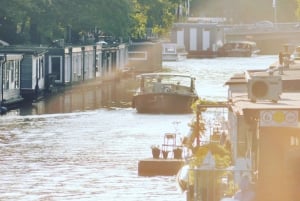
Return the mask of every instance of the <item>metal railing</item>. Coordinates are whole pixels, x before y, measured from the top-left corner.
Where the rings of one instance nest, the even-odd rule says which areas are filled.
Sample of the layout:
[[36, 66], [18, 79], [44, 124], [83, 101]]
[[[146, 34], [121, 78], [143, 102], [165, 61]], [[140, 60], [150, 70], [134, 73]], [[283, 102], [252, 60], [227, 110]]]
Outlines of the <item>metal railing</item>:
[[239, 184], [242, 177], [246, 175], [251, 179], [254, 171], [248, 170], [224, 169], [194, 168], [189, 170], [188, 184], [187, 193], [187, 201], [219, 201], [227, 197], [233, 197], [235, 193], [239, 190]]
[[224, 25], [223, 27], [226, 34], [249, 33], [262, 33], [267, 32], [265, 33], [276, 32], [300, 32], [300, 23], [298, 22], [292, 22], [288, 23], [275, 23], [268, 25], [249, 24], [233, 25]]

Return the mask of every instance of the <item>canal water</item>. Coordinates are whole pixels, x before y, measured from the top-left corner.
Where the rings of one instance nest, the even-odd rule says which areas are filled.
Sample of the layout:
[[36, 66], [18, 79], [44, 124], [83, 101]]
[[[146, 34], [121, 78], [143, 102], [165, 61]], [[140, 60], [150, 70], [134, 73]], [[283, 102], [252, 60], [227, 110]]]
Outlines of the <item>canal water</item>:
[[[152, 201], [185, 201], [185, 195], [180, 192], [177, 187], [175, 176], [167, 177], [168, 176], [146, 177], [138, 176], [138, 160], [151, 157], [151, 145], [155, 144], [159, 145], [163, 143], [163, 135], [168, 132], [175, 132], [179, 138], [188, 132], [189, 124], [194, 116], [193, 114], [176, 115], [148, 114], [138, 114], [131, 106], [131, 97], [137, 85], [133, 78], [128, 78], [112, 83], [104, 83], [100, 86], [78, 86], [59, 94], [44, 101], [25, 106], [20, 109], [13, 110], [0, 118], [0, 200], [7, 201], [59, 201], [63, 200], [104, 201], [139, 201], [143, 200]], [[197, 78], [196, 87], [201, 97], [211, 100], [226, 100], [227, 88], [224, 83], [232, 75], [248, 69], [259, 69], [266, 68], [278, 58], [274, 55], [245, 58], [190, 59], [179, 62], [163, 62], [164, 68], [176, 72], [192, 74]]]

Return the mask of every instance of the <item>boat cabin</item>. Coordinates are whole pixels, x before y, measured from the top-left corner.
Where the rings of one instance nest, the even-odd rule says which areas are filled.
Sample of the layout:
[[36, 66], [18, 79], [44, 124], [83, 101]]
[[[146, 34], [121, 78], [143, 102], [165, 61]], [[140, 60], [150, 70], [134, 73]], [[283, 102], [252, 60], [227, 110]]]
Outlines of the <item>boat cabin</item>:
[[300, 176], [300, 128], [299, 123], [300, 101], [300, 91], [299, 87], [300, 83], [299, 64], [293, 64], [281, 74], [280, 71], [272, 69], [257, 71], [249, 71], [233, 77], [226, 83], [229, 87], [229, 94], [230, 108], [229, 117], [231, 130], [229, 132], [233, 143], [232, 148], [233, 157], [237, 166], [239, 162], [243, 161], [245, 167], [252, 171], [251, 177], [256, 186], [258, 201], [297, 200], [300, 196], [297, 188], [300, 184], [299, 174]]
[[20, 78], [21, 62], [23, 58], [23, 54], [6, 54], [0, 53], [0, 68], [1, 66], [0, 74], [1, 80], [0, 78], [0, 83], [1, 89], [0, 87], [1, 95], [1, 106], [10, 107], [12, 107], [22, 101], [23, 99], [21, 95]]
[[11, 46], [6, 46], [0, 50], [1, 53], [9, 55], [12, 54], [12, 55], [17, 54], [22, 55], [22, 59], [20, 62], [20, 71], [15, 71], [15, 73], [19, 73], [20, 80], [20, 84], [21, 96], [26, 100], [31, 100], [35, 99], [40, 95], [42, 95], [45, 89], [45, 79], [46, 75], [45, 68], [46, 52], [47, 52], [46, 48], [38, 47]]
[[192, 112], [191, 105], [198, 99], [198, 95], [195, 89], [195, 78], [189, 75], [182, 74], [162, 73], [145, 73], [137, 76], [138, 80], [139, 78], [140, 85], [133, 97], [132, 103], [132, 107], [136, 108], [139, 113], [188, 113]]
[[187, 51], [186, 51], [184, 46], [176, 44], [177, 43], [163, 43], [162, 46], [162, 57], [163, 61], [178, 61], [185, 60], [187, 57]]
[[138, 73], [147, 73], [151, 72], [160, 71], [162, 68], [162, 47], [161, 43], [153, 42], [134, 42], [132, 43], [131, 43], [128, 49], [128, 66], [134, 71]]
[[170, 73], [144, 73], [146, 74], [141, 74], [136, 77], [140, 80], [140, 89], [142, 92], [155, 93], [178, 93], [180, 94], [189, 93], [195, 92], [195, 78], [190, 76], [191, 75], [174, 74]]
[[255, 54], [259, 53], [259, 49], [257, 47], [256, 43], [252, 41], [229, 41], [231, 42], [226, 42], [223, 46], [218, 49], [218, 56], [231, 57], [249, 57]]

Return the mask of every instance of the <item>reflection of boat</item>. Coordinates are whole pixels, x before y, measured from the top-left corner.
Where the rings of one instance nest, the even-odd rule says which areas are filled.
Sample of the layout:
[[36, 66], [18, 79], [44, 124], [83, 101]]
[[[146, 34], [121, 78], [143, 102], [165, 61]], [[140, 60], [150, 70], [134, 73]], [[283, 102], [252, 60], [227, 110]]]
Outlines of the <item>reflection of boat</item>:
[[146, 73], [136, 76], [140, 81], [140, 87], [136, 92], [133, 97], [132, 106], [140, 113], [188, 113], [192, 112], [191, 106], [193, 102], [197, 100], [198, 96], [195, 89], [195, 78], [185, 74], [159, 73]]
[[251, 56], [256, 54], [259, 53], [259, 49], [257, 47], [255, 42], [249, 41], [232, 41], [224, 44], [222, 47], [218, 49], [218, 56], [229, 57], [251, 57]]
[[166, 43], [162, 45], [162, 60], [165, 61], [176, 61], [185, 60], [187, 58], [187, 54], [188, 54], [185, 49], [184, 46], [180, 46], [175, 43]]

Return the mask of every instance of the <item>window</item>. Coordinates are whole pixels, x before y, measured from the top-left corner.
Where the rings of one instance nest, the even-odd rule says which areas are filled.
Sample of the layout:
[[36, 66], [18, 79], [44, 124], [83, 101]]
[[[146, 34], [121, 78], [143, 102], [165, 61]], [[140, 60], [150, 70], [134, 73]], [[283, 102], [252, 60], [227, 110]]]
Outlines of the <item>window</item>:
[[290, 146], [299, 146], [299, 137], [297, 136], [290, 136]]
[[18, 89], [19, 88], [20, 78], [20, 73], [19, 75], [20, 67], [20, 62], [21, 61], [17, 60], [15, 62], [15, 71], [14, 72], [15, 76], [14, 74], [15, 80], [15, 88]]
[[40, 78], [44, 78], [44, 67], [43, 63], [44, 65], [43, 58], [44, 57], [40, 58], [39, 59], [39, 71], [40, 75], [39, 76]]
[[50, 72], [49, 73], [53, 74], [55, 76], [55, 80], [58, 81], [62, 81], [62, 57], [60, 56], [53, 56], [51, 57], [50, 58], [50, 70], [49, 68]]

